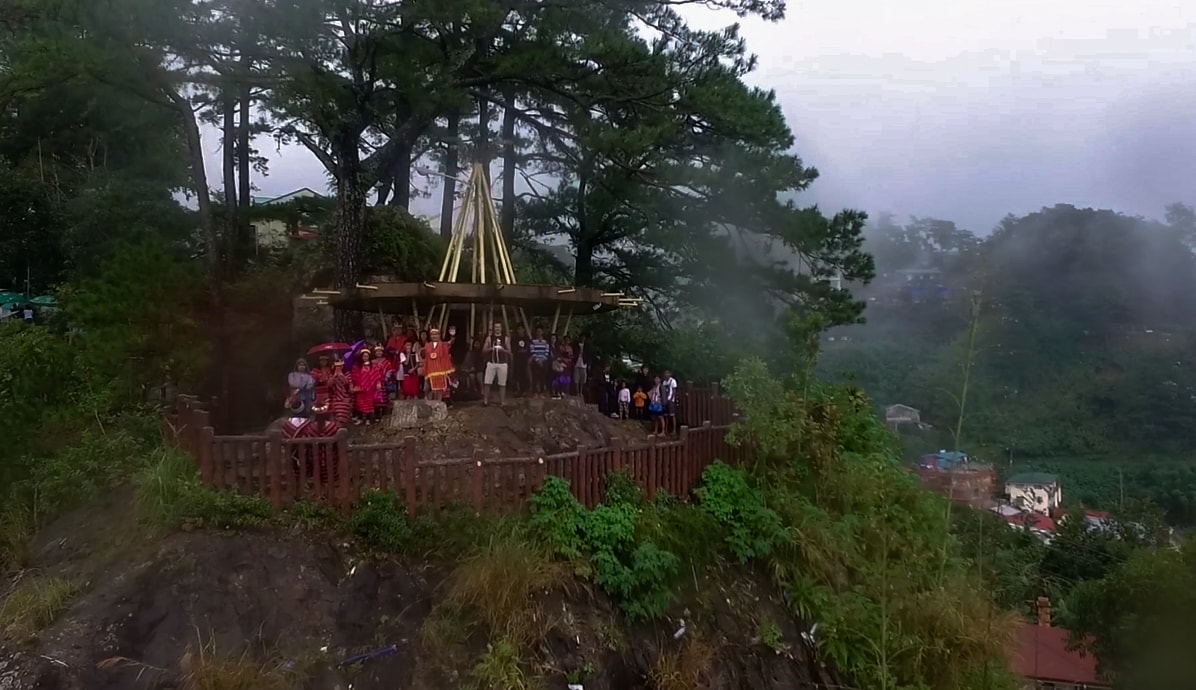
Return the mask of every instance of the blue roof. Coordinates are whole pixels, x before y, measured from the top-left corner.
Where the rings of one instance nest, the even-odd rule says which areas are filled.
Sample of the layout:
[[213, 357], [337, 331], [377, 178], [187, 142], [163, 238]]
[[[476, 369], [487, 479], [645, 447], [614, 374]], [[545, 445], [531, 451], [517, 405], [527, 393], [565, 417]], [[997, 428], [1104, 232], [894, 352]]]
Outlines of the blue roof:
[[923, 455], [921, 459], [921, 466], [926, 467], [932, 467], [942, 470], [948, 470], [956, 468], [965, 463], [971, 460], [970, 456], [964, 452], [940, 450], [940, 451]]

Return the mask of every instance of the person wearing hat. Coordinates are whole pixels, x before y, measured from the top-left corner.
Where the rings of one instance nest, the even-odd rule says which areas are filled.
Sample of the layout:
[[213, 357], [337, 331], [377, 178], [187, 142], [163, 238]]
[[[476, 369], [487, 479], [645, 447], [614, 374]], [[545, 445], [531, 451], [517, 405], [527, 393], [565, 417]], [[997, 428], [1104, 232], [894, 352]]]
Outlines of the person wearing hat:
[[449, 375], [453, 373], [454, 369], [450, 353], [450, 345], [441, 340], [439, 329], [434, 328], [429, 331], [429, 341], [424, 345], [423, 360], [425, 371], [425, 376], [428, 383], [428, 400], [443, 400], [448, 387]]
[[329, 384], [332, 374], [332, 365], [330, 356], [326, 354], [319, 355], [317, 367], [310, 372], [315, 382], [315, 404], [328, 401], [330, 393]]
[[357, 416], [356, 424], [371, 425], [377, 416], [376, 399], [381, 383], [378, 369], [373, 361], [370, 349], [364, 348], [358, 353], [359, 361], [354, 367], [350, 375], [354, 400], [354, 411]]
[[374, 365], [378, 370], [380, 385], [375, 400], [376, 415], [380, 415], [389, 405], [390, 397], [390, 391], [394, 384], [394, 371], [392, 362], [385, 354], [385, 348], [381, 345], [374, 346], [373, 359]]
[[288, 376], [288, 384], [290, 392], [287, 402], [287, 406], [290, 411], [298, 415], [305, 416], [309, 413], [315, 400], [315, 392], [316, 382], [309, 370], [306, 360], [300, 358], [296, 363], [294, 369]]
[[337, 424], [343, 426], [349, 424], [352, 418], [353, 402], [349, 378], [343, 371], [344, 361], [338, 358], [334, 361], [332, 373], [329, 379], [329, 404], [333, 417]]

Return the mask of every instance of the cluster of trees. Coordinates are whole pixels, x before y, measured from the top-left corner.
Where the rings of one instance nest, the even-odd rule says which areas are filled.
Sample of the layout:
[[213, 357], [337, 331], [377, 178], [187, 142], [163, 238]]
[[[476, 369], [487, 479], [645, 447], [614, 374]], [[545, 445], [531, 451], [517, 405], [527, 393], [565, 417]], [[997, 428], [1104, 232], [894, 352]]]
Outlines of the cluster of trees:
[[[261, 134], [302, 144], [320, 161], [337, 191], [332, 238], [336, 287], [353, 286], [363, 272], [367, 217], [375, 207], [407, 208], [413, 195], [432, 193], [418, 183], [424, 165], [454, 179], [468, 164], [501, 161], [502, 228], [513, 243], [568, 243], [576, 258], [569, 271], [577, 283], [630, 291], [647, 299], [655, 323], [683, 326], [711, 319], [759, 318], [781, 306], [814, 305], [842, 323], [859, 317], [860, 305], [821, 279], [836, 274], [866, 281], [872, 262], [859, 248], [863, 214], [847, 211], [829, 217], [788, 200], [818, 176], [791, 151], [793, 137], [773, 94], [743, 83], [755, 62], [734, 25], [721, 31], [695, 31], [676, 12], [684, 0], [606, 0], [574, 4], [526, 0], [269, 0], [174, 0], [166, 3], [23, 0], [5, 5], [0, 56], [0, 168], [24, 184], [5, 186], [9, 208], [32, 209], [16, 217], [0, 276], [31, 274], [38, 285], [53, 285], [130, 232], [164, 223], [171, 191], [184, 190], [193, 200], [191, 253], [206, 260], [214, 293], [251, 261], [251, 174], [265, 164], [255, 144]], [[206, 179], [199, 123], [219, 127], [223, 165], [219, 181]], [[719, 0], [705, 5], [775, 20], [785, 12], [782, 0]], [[456, 184], [434, 177], [442, 189], [441, 234], [451, 227]], [[94, 206], [124, 201], [97, 214], [59, 206], [59, 200]], [[92, 227], [63, 232], [73, 218]], [[348, 314], [338, 328], [353, 328]], [[751, 271], [727, 270], [748, 263]]]
[[[868, 303], [867, 324], [832, 331], [819, 367], [830, 376], [851, 376], [880, 404], [905, 403], [919, 409], [932, 430], [910, 435], [911, 452], [954, 446], [961, 401], [965, 402], [958, 443], [991, 461], [1052, 461], [1099, 456], [1119, 459], [1126, 476], [1137, 478], [1149, 457], [1185, 457], [1196, 443], [1196, 236], [1191, 208], [1172, 205], [1163, 222], [1062, 205], [1021, 217], [1007, 217], [994, 232], [982, 239], [946, 221], [915, 219], [901, 227], [885, 216], [868, 229], [866, 247], [875, 254], [879, 278], [857, 294]], [[1188, 481], [1176, 496], [1172, 473], [1161, 473], [1154, 497], [1189, 523], [1196, 485]], [[1117, 498], [1118, 478], [1115, 471], [1099, 492], [1104, 503]]]
[[988, 513], [967, 511], [954, 515], [953, 534], [1000, 607], [1021, 612], [1033, 620], [1038, 596], [1049, 597], [1054, 622], [1070, 631], [1073, 645], [1097, 659], [1099, 671], [1118, 686], [1157, 689], [1187, 687], [1196, 681], [1196, 670], [1191, 663], [1189, 650], [1196, 639], [1196, 600], [1192, 588], [1196, 581], [1196, 543], [1189, 538], [1176, 547], [1160, 513], [1148, 504], [1129, 502], [1107, 520], [1105, 529], [1093, 529], [1078, 510], [1070, 512], [1047, 545], [1025, 530], [1011, 530], [1003, 521]]

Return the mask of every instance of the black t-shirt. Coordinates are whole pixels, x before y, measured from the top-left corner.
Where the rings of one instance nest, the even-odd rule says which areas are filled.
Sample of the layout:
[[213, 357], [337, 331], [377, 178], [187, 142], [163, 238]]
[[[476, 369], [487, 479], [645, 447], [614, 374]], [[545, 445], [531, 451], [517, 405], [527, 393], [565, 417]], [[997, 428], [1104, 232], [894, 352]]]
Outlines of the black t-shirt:
[[527, 359], [530, 355], [530, 346], [531, 338], [525, 335], [515, 335], [512, 340], [512, 348], [517, 359]]
[[[510, 345], [508, 336], [497, 336], [491, 335], [487, 337], [487, 345], [491, 348], [489, 354], [489, 361], [495, 363], [507, 363], [510, 355]], [[500, 346], [504, 349], [499, 349], [495, 346]]]

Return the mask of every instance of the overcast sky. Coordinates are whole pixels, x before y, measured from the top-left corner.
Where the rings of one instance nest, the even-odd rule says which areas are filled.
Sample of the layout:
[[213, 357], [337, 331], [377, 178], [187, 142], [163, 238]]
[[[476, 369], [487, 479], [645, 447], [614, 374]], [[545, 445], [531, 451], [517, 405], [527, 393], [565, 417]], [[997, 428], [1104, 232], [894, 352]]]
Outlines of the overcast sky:
[[[745, 19], [743, 32], [761, 64], [752, 81], [775, 90], [797, 138], [797, 152], [823, 175], [804, 198], [831, 211], [844, 207], [948, 219], [979, 233], [986, 233], [1008, 212], [1020, 214], [1058, 203], [1109, 208], [1158, 218], [1170, 201], [1196, 202], [1196, 6], [1189, 0], [840, 0], [790, 1], [787, 20], [773, 24]], [[254, 180], [264, 195], [278, 195], [304, 186], [322, 191], [328, 186], [321, 167], [302, 147], [285, 147], [278, 153], [265, 138], [259, 144], [271, 154], [271, 175]], [[734, 17], [693, 9], [686, 12], [694, 24], [712, 28], [732, 22]], [[217, 131], [205, 130], [210, 174], [219, 174]], [[419, 211], [435, 213], [436, 202], [424, 202]]]

